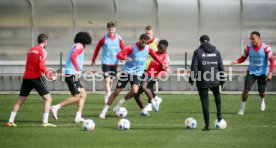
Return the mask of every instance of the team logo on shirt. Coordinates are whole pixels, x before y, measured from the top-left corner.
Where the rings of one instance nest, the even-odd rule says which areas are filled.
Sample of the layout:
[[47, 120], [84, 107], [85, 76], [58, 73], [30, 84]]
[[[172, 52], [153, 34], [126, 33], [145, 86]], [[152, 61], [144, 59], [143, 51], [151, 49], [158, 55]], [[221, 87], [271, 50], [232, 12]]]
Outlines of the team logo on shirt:
[[216, 55], [216, 53], [210, 53], [212, 54], [207, 54], [207, 57], [215, 57]]

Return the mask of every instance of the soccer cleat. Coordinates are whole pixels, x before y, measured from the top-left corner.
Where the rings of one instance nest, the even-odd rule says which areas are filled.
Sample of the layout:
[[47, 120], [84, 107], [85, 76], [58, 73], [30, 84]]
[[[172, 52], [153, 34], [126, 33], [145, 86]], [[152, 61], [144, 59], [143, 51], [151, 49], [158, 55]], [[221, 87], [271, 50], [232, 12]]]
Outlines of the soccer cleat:
[[99, 117], [99, 118], [104, 119], [105, 119], [106, 113], [107, 112], [102, 111]]
[[260, 109], [261, 111], [265, 111], [265, 102], [266, 101], [262, 100], [260, 102]]
[[152, 111], [152, 104], [150, 103], [148, 104], [147, 104], [145, 108], [148, 110], [146, 111]]
[[42, 127], [46, 127], [44, 128], [49, 127], [57, 127], [57, 125], [49, 123], [44, 123], [43, 122]]
[[157, 96], [156, 95], [154, 99], [158, 102], [161, 103], [162, 102], [162, 98], [161, 98]]
[[244, 110], [240, 109], [238, 113], [238, 115], [244, 115]]
[[82, 123], [86, 120], [84, 118], [80, 117], [79, 118], [75, 118], [74, 121], [76, 123]]
[[154, 99], [151, 100], [152, 104], [152, 107], [155, 112], [157, 112], [159, 107], [157, 101]]
[[155, 112], [158, 112], [160, 105], [162, 101], [162, 99], [156, 96], [155, 99], [156, 100], [152, 102], [153, 106]]
[[51, 106], [51, 111], [52, 115], [55, 120], [58, 120], [57, 111], [58, 113], [58, 108], [55, 106]]
[[8, 127], [16, 127], [18, 126], [14, 123], [7, 122], [5, 125]]
[[143, 116], [149, 116], [149, 114], [146, 108], [145, 108], [141, 110], [140, 115]]

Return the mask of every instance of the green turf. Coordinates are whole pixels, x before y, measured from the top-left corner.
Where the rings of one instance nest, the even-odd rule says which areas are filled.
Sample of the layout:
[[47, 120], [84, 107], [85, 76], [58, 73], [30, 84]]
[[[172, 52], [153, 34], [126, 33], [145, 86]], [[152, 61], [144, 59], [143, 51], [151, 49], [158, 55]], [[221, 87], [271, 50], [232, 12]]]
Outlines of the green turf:
[[[131, 129], [128, 131], [121, 131], [117, 129], [117, 123], [119, 119], [110, 111], [106, 119], [99, 119], [98, 116], [103, 106], [103, 95], [88, 95], [83, 116], [94, 120], [96, 124], [95, 130], [87, 132], [82, 130], [81, 125], [72, 123], [76, 110], [76, 105], [72, 105], [61, 109], [59, 112], [59, 120], [55, 122], [51, 116], [49, 121], [58, 125], [58, 128], [44, 128], [40, 127], [41, 123], [42, 109], [43, 102], [38, 95], [31, 95], [25, 103], [15, 119], [18, 127], [14, 128], [5, 127], [4, 125], [8, 118], [11, 109], [17, 97], [16, 95], [0, 95], [0, 148], [19, 147], [21, 148], [42, 147], [60, 148], [65, 147], [158, 147], [216, 147], [223, 148], [230, 147], [234, 148], [239, 147], [243, 148], [247, 147], [276, 148], [276, 95], [270, 95], [266, 97], [266, 112], [259, 112], [259, 101], [257, 95], [251, 95], [247, 104], [246, 113], [243, 117], [236, 115], [240, 105], [240, 95], [222, 95], [222, 103], [223, 117], [228, 123], [227, 129], [223, 130], [217, 130], [213, 128], [208, 132], [200, 131], [204, 126], [200, 102], [197, 95], [159, 95], [164, 98], [158, 113], [150, 112], [150, 117], [145, 117], [139, 116], [139, 110], [133, 99], [124, 104], [128, 111], [127, 119], [131, 121]], [[183, 124], [186, 117], [194, 117], [198, 124], [196, 129], [189, 130], [184, 128]], [[213, 97], [210, 97], [210, 119], [212, 127], [216, 116], [214, 101]], [[55, 105], [69, 95], [53, 95], [54, 101]], [[119, 96], [116, 101], [120, 98]]]

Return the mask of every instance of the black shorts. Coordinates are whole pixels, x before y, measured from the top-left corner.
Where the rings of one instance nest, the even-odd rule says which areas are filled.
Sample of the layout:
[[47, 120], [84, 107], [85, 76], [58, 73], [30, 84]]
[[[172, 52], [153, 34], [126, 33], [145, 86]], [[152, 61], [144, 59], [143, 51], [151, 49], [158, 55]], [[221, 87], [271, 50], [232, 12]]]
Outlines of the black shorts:
[[116, 88], [125, 88], [125, 87], [129, 81], [131, 85], [137, 84], [136, 85], [140, 86], [140, 82], [141, 76], [126, 74], [128, 73], [122, 73], [119, 78]]
[[249, 91], [253, 85], [256, 80], [257, 80], [258, 86], [258, 91], [262, 93], [265, 92], [266, 88], [266, 75], [263, 75], [257, 76], [253, 74], [250, 74], [247, 70], [247, 74], [245, 80], [245, 85], [244, 89], [248, 90]]
[[150, 78], [149, 77], [147, 84], [147, 88], [148, 88], [152, 90], [153, 90], [153, 88], [156, 82], [154, 79]]
[[103, 64], [102, 67], [103, 74], [104, 78], [111, 77], [113, 80], [116, 76], [117, 68], [117, 66], [112, 66]]
[[70, 76], [67, 76], [65, 77], [65, 81], [67, 84], [70, 91], [73, 97], [74, 96], [81, 93], [79, 91], [78, 89], [80, 88], [83, 88], [83, 86], [79, 79], [75, 78], [75, 76], [74, 75]]
[[42, 78], [44, 77], [39, 77], [41, 78], [33, 79], [23, 79], [22, 86], [21, 84], [20, 96], [24, 96], [27, 97], [32, 90], [35, 89], [39, 94], [41, 96], [47, 95], [49, 92], [44, 79]]

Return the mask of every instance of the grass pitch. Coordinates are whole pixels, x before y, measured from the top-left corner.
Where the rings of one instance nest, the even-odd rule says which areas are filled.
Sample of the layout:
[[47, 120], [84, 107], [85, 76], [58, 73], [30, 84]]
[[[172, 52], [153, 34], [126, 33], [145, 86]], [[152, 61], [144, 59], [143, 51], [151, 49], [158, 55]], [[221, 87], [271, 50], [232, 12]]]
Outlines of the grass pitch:
[[[83, 117], [92, 119], [96, 122], [96, 127], [94, 131], [83, 131], [81, 125], [73, 123], [76, 110], [76, 105], [72, 105], [59, 110], [59, 120], [55, 121], [51, 116], [48, 121], [59, 126], [56, 128], [41, 128], [42, 108], [43, 103], [39, 95], [30, 95], [25, 103], [17, 115], [15, 122], [19, 127], [13, 128], [9, 128], [4, 126], [8, 119], [11, 109], [17, 98], [17, 95], [0, 95], [0, 148], [18, 147], [22, 148], [39, 147], [59, 148], [66, 147], [142, 147], [182, 147], [213, 147], [224, 148], [229, 147], [234, 148], [238, 147], [243, 148], [249, 147], [276, 148], [276, 95], [270, 95], [266, 96], [266, 111], [262, 113], [259, 109], [259, 97], [256, 95], [250, 95], [246, 108], [246, 112], [244, 116], [237, 116], [240, 104], [240, 95], [222, 95], [222, 109], [223, 117], [227, 122], [227, 128], [224, 130], [218, 130], [214, 129], [213, 124], [216, 118], [216, 111], [213, 97], [211, 94], [209, 99], [210, 109], [210, 117], [211, 131], [207, 132], [200, 131], [204, 126], [204, 122], [200, 103], [198, 95], [158, 95], [164, 99], [158, 113], [150, 112], [150, 117], [144, 117], [139, 115], [140, 111], [134, 100], [129, 100], [124, 105], [128, 111], [127, 119], [131, 122], [131, 127], [129, 131], [121, 131], [117, 129], [117, 123], [119, 119], [112, 111], [112, 106], [110, 109], [106, 119], [99, 119], [98, 117], [103, 107], [103, 95], [99, 95], [89, 94], [87, 100], [83, 114]], [[184, 120], [188, 117], [194, 117], [198, 124], [196, 129], [184, 129]], [[53, 95], [53, 105], [70, 96], [68, 95]], [[113, 105], [119, 100], [122, 96], [118, 96]]]

